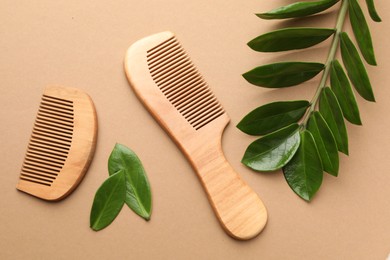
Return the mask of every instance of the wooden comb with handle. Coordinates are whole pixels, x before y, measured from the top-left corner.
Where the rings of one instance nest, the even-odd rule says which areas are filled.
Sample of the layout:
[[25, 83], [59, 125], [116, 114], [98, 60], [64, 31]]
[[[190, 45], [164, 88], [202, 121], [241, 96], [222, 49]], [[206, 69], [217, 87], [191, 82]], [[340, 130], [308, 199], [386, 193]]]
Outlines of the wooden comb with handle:
[[96, 112], [91, 98], [85, 93], [77, 89], [54, 86], [50, 86], [45, 89], [38, 111], [24, 161], [22, 167], [17, 189], [45, 200], [56, 201], [64, 198], [72, 192], [82, 180], [89, 166], [93, 156], [96, 144], [97, 132], [97, 121]]
[[127, 50], [125, 61], [125, 69], [128, 79], [136, 94], [150, 112], [181, 149], [188, 159], [195, 170], [206, 192], [213, 209], [219, 221], [226, 232], [236, 239], [245, 240], [252, 238], [261, 232], [267, 221], [267, 211], [259, 197], [239, 176], [225, 159], [221, 145], [221, 139], [224, 129], [229, 122], [229, 118], [177, 40], [172, 32], [162, 32], [137, 41]]

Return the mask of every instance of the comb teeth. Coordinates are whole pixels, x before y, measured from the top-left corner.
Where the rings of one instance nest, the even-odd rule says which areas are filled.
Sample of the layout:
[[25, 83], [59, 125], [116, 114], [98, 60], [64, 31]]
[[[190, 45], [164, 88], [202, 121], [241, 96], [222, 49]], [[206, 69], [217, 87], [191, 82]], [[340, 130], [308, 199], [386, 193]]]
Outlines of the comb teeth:
[[51, 186], [64, 165], [70, 149], [73, 133], [74, 119], [73, 102], [68, 100], [52, 97], [47, 95], [43, 95], [34, 126], [30, 141], [21, 171], [20, 179], [30, 182], [47, 186]]
[[196, 68], [175, 37], [172, 37], [151, 49], [147, 53], [147, 61], [149, 70], [153, 80], [165, 96], [170, 102], [190, 124], [194, 129], [198, 130], [220, 116], [225, 113], [223, 109]]

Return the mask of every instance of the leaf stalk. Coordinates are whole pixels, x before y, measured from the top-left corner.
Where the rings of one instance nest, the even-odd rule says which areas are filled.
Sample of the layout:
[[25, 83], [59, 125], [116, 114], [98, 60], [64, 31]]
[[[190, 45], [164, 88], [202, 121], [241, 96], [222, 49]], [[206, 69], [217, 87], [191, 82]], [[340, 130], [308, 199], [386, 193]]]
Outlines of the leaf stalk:
[[310, 116], [312, 112], [316, 109], [322, 89], [325, 87], [328, 79], [330, 70], [330, 66], [336, 55], [340, 40], [340, 35], [342, 32], [346, 17], [348, 10], [349, 0], [342, 0], [341, 7], [338, 16], [335, 28], [335, 32], [332, 41], [327, 58], [320, 82], [317, 88], [316, 92], [311, 101], [311, 105], [302, 122], [302, 129], [306, 128], [307, 123]]

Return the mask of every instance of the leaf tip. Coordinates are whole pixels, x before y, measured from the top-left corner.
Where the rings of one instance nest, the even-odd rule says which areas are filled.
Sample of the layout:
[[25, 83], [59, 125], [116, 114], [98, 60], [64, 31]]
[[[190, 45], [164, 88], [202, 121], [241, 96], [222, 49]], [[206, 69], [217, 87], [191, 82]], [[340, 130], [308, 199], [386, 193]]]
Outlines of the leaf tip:
[[336, 177], [338, 177], [339, 170], [339, 166], [338, 164], [331, 169], [327, 169], [325, 170], [324, 168], [324, 171], [328, 173], [330, 175]]
[[249, 72], [250, 71], [243, 73], [242, 76], [244, 79], [249, 80], [247, 79]]
[[356, 117], [350, 118], [346, 118], [347, 120], [348, 121], [353, 124], [358, 126], [362, 126], [363, 124], [361, 120], [359, 113]]
[[247, 41], [247, 46], [251, 48], [252, 50], [253, 48], [253, 40], [252, 40], [248, 42]]
[[256, 16], [260, 18], [265, 19], [266, 16], [265, 13], [255, 13]]
[[241, 124], [241, 122], [242, 120], [236, 124], [236, 129], [237, 127], [240, 131], [241, 129], [240, 130]]
[[99, 231], [105, 227], [100, 227], [100, 228], [95, 224], [97, 223], [90, 223], [90, 228], [94, 231], [96, 232]]
[[370, 98], [369, 96], [366, 100], [372, 102], [376, 102], [376, 100], [374, 94], [372, 94]]
[[302, 199], [307, 202], [310, 202], [313, 196], [314, 195], [310, 196], [310, 194], [306, 193], [298, 192], [294, 190], [293, 190], [296, 194], [297, 195]]

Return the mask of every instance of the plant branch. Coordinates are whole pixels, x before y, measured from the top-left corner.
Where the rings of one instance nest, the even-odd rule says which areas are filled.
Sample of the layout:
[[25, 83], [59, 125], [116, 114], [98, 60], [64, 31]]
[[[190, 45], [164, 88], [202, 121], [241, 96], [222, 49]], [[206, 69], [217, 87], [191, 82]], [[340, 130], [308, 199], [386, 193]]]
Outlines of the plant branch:
[[323, 89], [326, 85], [327, 80], [329, 76], [331, 62], [335, 59], [336, 54], [339, 44], [340, 38], [340, 34], [342, 31], [345, 22], [346, 16], [348, 9], [349, 0], [342, 0], [341, 7], [338, 16], [335, 28], [335, 32], [333, 38], [328, 55], [319, 85], [318, 86], [316, 92], [311, 101], [311, 105], [303, 120], [302, 125], [303, 128], [306, 128], [307, 123], [311, 113], [314, 111], [318, 103], [320, 95]]

